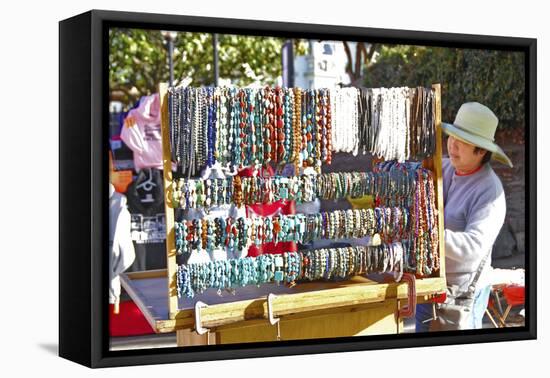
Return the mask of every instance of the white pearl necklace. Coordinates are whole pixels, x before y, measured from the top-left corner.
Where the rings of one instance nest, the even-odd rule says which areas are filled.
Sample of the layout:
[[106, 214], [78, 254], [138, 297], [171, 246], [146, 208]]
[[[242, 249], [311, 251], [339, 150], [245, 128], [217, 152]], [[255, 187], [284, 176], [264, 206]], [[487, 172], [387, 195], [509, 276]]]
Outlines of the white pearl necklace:
[[[409, 145], [410, 141], [409, 130], [409, 113], [410, 109], [409, 88], [380, 88], [378, 89], [373, 89], [373, 96], [374, 100], [373, 109], [373, 114], [379, 113], [379, 124], [378, 139], [372, 152], [375, 155], [386, 160], [397, 160], [402, 163], [409, 158]], [[380, 99], [380, 106], [378, 109], [378, 99]]]
[[359, 148], [358, 127], [358, 89], [354, 87], [352, 88], [343, 88], [330, 91], [332, 121], [332, 148], [333, 152], [342, 152], [351, 153], [356, 156]]

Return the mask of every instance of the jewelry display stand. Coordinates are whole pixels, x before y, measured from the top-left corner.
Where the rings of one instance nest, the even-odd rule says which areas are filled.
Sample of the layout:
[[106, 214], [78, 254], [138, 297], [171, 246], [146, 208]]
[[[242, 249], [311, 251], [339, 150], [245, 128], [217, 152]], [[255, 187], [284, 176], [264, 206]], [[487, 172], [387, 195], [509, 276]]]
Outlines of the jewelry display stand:
[[342, 337], [363, 335], [394, 334], [404, 332], [403, 319], [414, 314], [414, 304], [428, 302], [446, 290], [445, 267], [443, 210], [441, 103], [441, 85], [436, 83], [432, 87], [435, 92], [435, 129], [436, 144], [434, 156], [423, 160], [423, 167], [432, 171], [435, 191], [435, 203], [438, 213], [438, 221], [440, 268], [431, 277], [414, 279], [409, 273], [399, 282], [380, 283], [361, 276], [356, 276], [342, 282], [319, 281], [300, 283], [293, 287], [271, 284], [238, 288], [235, 295], [227, 292], [220, 296], [215, 289], [210, 289], [192, 299], [184, 298], [178, 299], [174, 209], [172, 205], [172, 165], [170, 147], [167, 96], [168, 85], [162, 83], [159, 88], [162, 114], [161, 122], [163, 151], [167, 263], [167, 269], [120, 274], [122, 285], [143, 313], [151, 326], [157, 333], [177, 332], [177, 345], [181, 346]]

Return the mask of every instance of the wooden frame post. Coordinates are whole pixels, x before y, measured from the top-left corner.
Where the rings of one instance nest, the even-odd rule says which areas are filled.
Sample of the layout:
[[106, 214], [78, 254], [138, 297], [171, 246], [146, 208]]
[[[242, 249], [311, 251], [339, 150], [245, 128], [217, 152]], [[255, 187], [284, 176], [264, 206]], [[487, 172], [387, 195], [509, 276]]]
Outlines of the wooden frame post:
[[432, 87], [435, 92], [435, 102], [434, 106], [435, 112], [435, 122], [436, 142], [434, 159], [433, 164], [433, 171], [435, 175], [435, 181], [434, 186], [436, 198], [435, 200], [438, 212], [439, 244], [439, 253], [440, 263], [439, 276], [445, 279], [445, 251], [444, 228], [444, 212], [443, 189], [442, 162], [442, 145], [443, 141], [441, 123], [441, 84], [434, 84]]
[[159, 86], [159, 90], [161, 113], [162, 156], [163, 160], [163, 176], [165, 215], [166, 225], [166, 241], [167, 267], [168, 293], [168, 306], [170, 319], [175, 319], [178, 309], [177, 282], [177, 269], [175, 241], [175, 226], [174, 211], [171, 200], [172, 195], [172, 166], [170, 142], [170, 133], [168, 109], [168, 93], [167, 95], [168, 85], [162, 82]]

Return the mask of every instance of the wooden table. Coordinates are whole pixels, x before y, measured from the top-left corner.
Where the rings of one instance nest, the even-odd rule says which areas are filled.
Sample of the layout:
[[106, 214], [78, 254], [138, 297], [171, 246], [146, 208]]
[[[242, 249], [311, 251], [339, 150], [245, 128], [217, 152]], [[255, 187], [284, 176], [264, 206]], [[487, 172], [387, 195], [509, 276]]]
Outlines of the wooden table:
[[[399, 309], [408, 302], [406, 283], [381, 283], [359, 276], [340, 282], [316, 282], [300, 283], [292, 288], [283, 285], [269, 284], [237, 288], [235, 294], [224, 292], [218, 295], [217, 290], [212, 289], [191, 299], [179, 299], [178, 304], [179, 311], [174, 319], [169, 319], [167, 278], [165, 269], [121, 274], [121, 284], [141, 310], [156, 333], [177, 332], [177, 346], [254, 342], [277, 340], [280, 333], [280, 340], [289, 340], [401, 333], [404, 321], [398, 317]], [[441, 278], [428, 278], [416, 281], [417, 302], [424, 302], [434, 295], [445, 291], [445, 280]], [[209, 306], [200, 310], [201, 326], [210, 330], [207, 334], [200, 335], [195, 332], [195, 304], [199, 300]], [[270, 324], [266, 297], [271, 293], [275, 295], [272, 301], [273, 316], [280, 319], [278, 326]]]

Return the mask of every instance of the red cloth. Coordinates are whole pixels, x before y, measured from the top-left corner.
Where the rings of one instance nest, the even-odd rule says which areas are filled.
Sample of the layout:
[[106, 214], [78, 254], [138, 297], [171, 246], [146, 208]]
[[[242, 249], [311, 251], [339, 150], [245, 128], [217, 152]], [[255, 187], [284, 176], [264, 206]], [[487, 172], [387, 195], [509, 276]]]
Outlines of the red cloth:
[[446, 293], [444, 292], [445, 293], [436, 294], [433, 296], [432, 301], [434, 303], [444, 303], [446, 300]]
[[[273, 216], [278, 214], [282, 214], [286, 215], [291, 214], [295, 214], [295, 201], [291, 200], [280, 200], [269, 204], [262, 204], [246, 205], [246, 215], [249, 217], [254, 215], [259, 216]], [[251, 245], [248, 250], [248, 256], [255, 257], [265, 253], [276, 254], [280, 254], [286, 252], [293, 252], [297, 250], [296, 242], [281, 242], [277, 243], [269, 242], [257, 246], [255, 245]], [[255, 169], [250, 166], [239, 171], [238, 175], [242, 177], [250, 177], [256, 174]], [[262, 168], [258, 174], [263, 176], [268, 177], [275, 175], [271, 166], [268, 166], [266, 173]]]
[[507, 286], [502, 289], [502, 291], [508, 305], [514, 306], [519, 305], [523, 305], [525, 302], [525, 287], [521, 286], [511, 285], [512, 286]]
[[[295, 214], [295, 206], [294, 201], [277, 201], [271, 204], [264, 204], [248, 205], [246, 206], [247, 218], [254, 214], [264, 216], [273, 216], [277, 214]], [[282, 242], [276, 243], [272, 242], [268, 242], [257, 246], [255, 245], [251, 245], [248, 250], [248, 256], [255, 257], [264, 253], [279, 254], [286, 252], [293, 252], [297, 250], [296, 243], [292, 242]]]
[[109, 309], [110, 315], [109, 324], [110, 336], [114, 337], [127, 336], [134, 336], [151, 334], [155, 333], [136, 304], [132, 301], [125, 301], [120, 303], [119, 310], [119, 314], [114, 314], [114, 305], [110, 304]]

